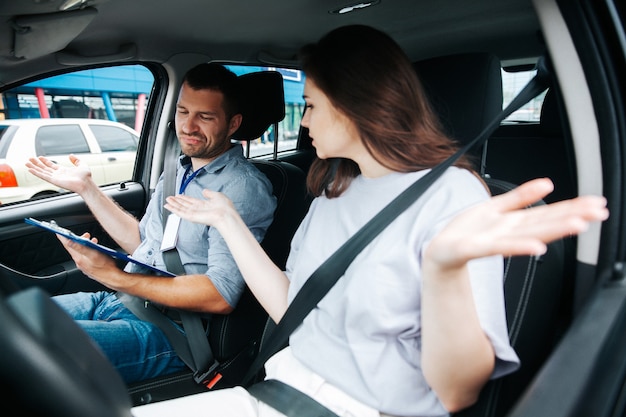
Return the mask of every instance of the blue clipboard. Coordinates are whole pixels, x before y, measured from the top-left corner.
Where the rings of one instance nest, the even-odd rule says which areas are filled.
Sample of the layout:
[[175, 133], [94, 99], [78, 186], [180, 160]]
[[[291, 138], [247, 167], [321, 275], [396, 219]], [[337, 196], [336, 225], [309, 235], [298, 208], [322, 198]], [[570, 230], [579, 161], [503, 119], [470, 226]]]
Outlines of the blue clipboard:
[[107, 247], [75, 234], [71, 231], [58, 225], [54, 220], [50, 221], [42, 221], [31, 218], [26, 218], [23, 220], [27, 223], [44, 229], [65, 237], [87, 247], [97, 250], [114, 258], [133, 263], [151, 270], [161, 275], [169, 277], [173, 277], [176, 275], [169, 272], [137, 260], [126, 254]]

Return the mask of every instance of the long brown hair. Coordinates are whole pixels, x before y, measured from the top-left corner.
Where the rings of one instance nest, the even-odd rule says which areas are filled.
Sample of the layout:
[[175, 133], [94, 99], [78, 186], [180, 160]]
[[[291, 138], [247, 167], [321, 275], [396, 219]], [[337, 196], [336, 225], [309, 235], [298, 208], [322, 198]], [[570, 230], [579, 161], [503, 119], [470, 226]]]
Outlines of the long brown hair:
[[[407, 56], [392, 38], [379, 30], [364, 25], [352, 25], [338, 28], [328, 33], [315, 44], [305, 46], [301, 52], [302, 70], [328, 98], [334, 107], [354, 122], [365, 147], [379, 163], [392, 170], [399, 172], [411, 172], [433, 167], [455, 152], [459, 145], [444, 134], [438, 119], [432, 110], [422, 86]], [[332, 198], [340, 195], [360, 172], [357, 164], [348, 159], [341, 158], [315, 159], [308, 174], [307, 185], [315, 197], [323, 193]], [[455, 165], [472, 170], [471, 163], [465, 158], [461, 158]]]
[[224, 110], [229, 120], [236, 114], [240, 113], [240, 93], [237, 75], [222, 65], [217, 63], [202, 63], [187, 71], [183, 79], [183, 83], [185, 83], [194, 90], [214, 90], [222, 93], [224, 98], [223, 101]]

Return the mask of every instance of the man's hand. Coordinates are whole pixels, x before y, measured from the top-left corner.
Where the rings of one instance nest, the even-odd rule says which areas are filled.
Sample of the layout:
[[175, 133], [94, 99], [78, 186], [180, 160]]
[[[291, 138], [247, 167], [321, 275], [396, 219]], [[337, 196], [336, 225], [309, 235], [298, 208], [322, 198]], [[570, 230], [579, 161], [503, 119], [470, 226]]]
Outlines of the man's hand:
[[71, 166], [62, 166], [55, 163], [46, 158], [41, 156], [37, 158], [29, 158], [29, 162], [25, 164], [30, 173], [50, 183], [73, 192], [80, 194], [85, 190], [91, 181], [91, 172], [88, 166], [81, 164], [80, 160], [74, 155], [69, 155]]
[[[119, 269], [114, 259], [105, 254], [59, 235], [56, 235], [81, 271], [90, 278], [97, 281], [111, 289], [118, 290], [124, 281], [125, 273]], [[97, 244], [97, 239], [90, 237], [89, 233], [86, 233], [81, 236]]]

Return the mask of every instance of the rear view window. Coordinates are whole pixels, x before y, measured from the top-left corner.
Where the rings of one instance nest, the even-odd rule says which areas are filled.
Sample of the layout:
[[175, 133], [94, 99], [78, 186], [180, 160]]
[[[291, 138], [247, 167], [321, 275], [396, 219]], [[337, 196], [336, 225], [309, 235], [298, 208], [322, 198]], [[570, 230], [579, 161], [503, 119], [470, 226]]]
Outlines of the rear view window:
[[36, 136], [36, 149], [37, 155], [60, 155], [74, 153], [89, 153], [90, 150], [82, 131], [78, 125], [57, 125], [53, 126], [45, 126], [38, 129]]
[[[82, 69], [39, 79], [0, 92], [0, 167], [10, 180], [0, 184], [0, 204], [4, 205], [55, 194], [59, 188], [30, 174], [24, 162], [24, 158], [40, 156], [46, 156], [53, 160], [66, 161], [69, 154], [80, 155], [89, 162], [94, 182], [100, 186], [133, 179], [141, 133], [148, 110], [155, 81], [152, 71], [143, 65], [112, 65], [99, 68]], [[1, 130], [9, 124], [5, 135]], [[105, 155], [96, 154], [100, 149]]]
[[89, 125], [92, 131], [97, 140], [102, 152], [127, 151], [137, 151], [137, 138], [132, 135], [131, 133], [119, 128], [113, 126], [95, 125]]
[[[536, 74], [536, 70], [509, 72], [502, 70], [503, 98], [503, 108], [505, 108], [522, 89]], [[545, 93], [542, 93], [513, 113], [505, 119], [506, 122], [517, 123], [538, 123], [540, 119], [541, 109]]]

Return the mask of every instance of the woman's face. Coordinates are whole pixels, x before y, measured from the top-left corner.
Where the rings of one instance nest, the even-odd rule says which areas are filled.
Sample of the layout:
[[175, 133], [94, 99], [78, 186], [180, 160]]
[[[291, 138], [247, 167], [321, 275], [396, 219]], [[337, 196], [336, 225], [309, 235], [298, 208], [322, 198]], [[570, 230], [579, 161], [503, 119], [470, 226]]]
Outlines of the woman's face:
[[306, 111], [301, 122], [302, 126], [308, 128], [312, 143], [316, 150], [317, 156], [322, 159], [340, 157], [354, 160], [358, 152], [362, 152], [363, 148], [354, 124], [347, 116], [336, 109], [331, 103], [327, 97], [315, 84], [311, 79], [306, 78], [304, 88], [304, 98], [306, 105]]

